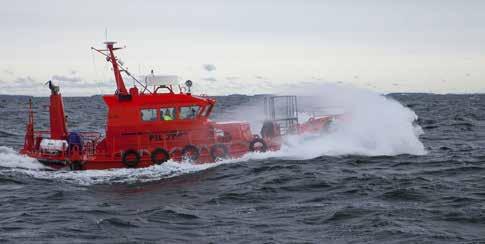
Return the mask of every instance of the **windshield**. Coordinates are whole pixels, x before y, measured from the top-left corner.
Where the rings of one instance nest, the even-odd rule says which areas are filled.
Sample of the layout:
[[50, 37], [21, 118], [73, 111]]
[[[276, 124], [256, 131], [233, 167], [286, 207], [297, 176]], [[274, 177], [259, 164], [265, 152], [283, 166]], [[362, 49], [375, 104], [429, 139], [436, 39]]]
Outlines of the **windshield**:
[[193, 106], [189, 106], [181, 107], [180, 110], [180, 119], [195, 119], [199, 111], [200, 107], [200, 106], [195, 105]]

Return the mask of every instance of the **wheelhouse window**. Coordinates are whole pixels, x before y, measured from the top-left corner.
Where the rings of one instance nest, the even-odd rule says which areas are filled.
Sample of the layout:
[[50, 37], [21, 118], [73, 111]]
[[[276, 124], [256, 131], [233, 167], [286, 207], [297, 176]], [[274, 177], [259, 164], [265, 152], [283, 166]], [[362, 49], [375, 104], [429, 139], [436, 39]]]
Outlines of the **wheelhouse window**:
[[199, 111], [200, 107], [195, 105], [193, 106], [189, 106], [181, 107], [180, 110], [180, 119], [195, 119]]
[[207, 105], [205, 111], [203, 111], [202, 116], [207, 117], [209, 114], [210, 110], [211, 110], [213, 105]]
[[176, 117], [176, 111], [174, 107], [170, 107], [166, 108], [161, 108], [160, 111], [160, 120], [165, 121], [170, 121], [175, 119]]
[[157, 120], [157, 109], [141, 109], [141, 117], [142, 121], [153, 121]]
[[208, 106], [202, 106], [200, 110], [200, 116], [206, 116], [204, 115], [206, 110], [207, 110]]

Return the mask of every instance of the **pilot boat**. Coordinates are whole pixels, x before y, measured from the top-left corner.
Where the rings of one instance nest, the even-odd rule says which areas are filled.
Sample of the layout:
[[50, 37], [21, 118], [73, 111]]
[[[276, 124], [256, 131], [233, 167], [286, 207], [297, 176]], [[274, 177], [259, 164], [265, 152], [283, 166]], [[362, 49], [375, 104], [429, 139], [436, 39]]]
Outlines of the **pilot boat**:
[[[249, 123], [244, 121], [220, 122], [213, 121], [209, 118], [216, 103], [215, 99], [202, 95], [198, 96], [191, 93], [192, 81], [186, 81], [184, 86], [176, 86], [168, 83], [149, 86], [147, 81], [143, 82], [132, 76], [115, 55], [115, 51], [122, 48], [115, 46], [116, 42], [105, 42], [106, 48], [102, 50], [91, 48], [105, 57], [112, 67], [116, 85], [115, 93], [101, 96], [107, 108], [106, 128], [104, 133], [88, 131], [70, 131], [67, 125], [62, 96], [59, 87], [49, 81], [50, 97], [49, 113], [50, 127], [48, 131], [35, 130], [34, 115], [31, 102], [29, 111], [24, 143], [20, 153], [33, 158], [54, 169], [89, 170], [94, 169], [98, 170], [116, 168], [137, 168], [163, 164], [169, 160], [180, 161], [189, 161], [195, 163], [209, 163], [228, 158], [238, 158], [251, 151], [264, 152], [270, 150], [279, 150], [285, 135], [289, 133], [302, 133], [322, 131], [335, 117], [329, 116], [312, 118], [304, 124], [298, 124], [296, 105], [296, 97], [288, 96], [284, 99], [294, 100], [286, 103], [293, 105], [283, 119], [275, 117], [274, 101], [280, 97], [270, 97], [265, 103], [268, 119], [264, 124], [260, 135], [253, 134]], [[127, 89], [122, 73], [137, 82], [131, 88]]]

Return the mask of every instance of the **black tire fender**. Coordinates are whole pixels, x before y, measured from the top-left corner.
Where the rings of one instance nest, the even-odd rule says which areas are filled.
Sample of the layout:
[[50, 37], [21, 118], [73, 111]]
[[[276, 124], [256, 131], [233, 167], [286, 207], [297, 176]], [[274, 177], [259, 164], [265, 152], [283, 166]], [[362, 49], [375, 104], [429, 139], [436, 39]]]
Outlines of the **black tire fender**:
[[258, 143], [261, 143], [262, 145], [261, 150], [258, 152], [266, 152], [268, 148], [266, 142], [261, 138], [256, 138], [252, 140], [249, 145], [249, 150], [252, 152], [256, 151], [255, 145]]
[[193, 145], [187, 145], [182, 149], [181, 153], [183, 158], [185, 154], [190, 151], [194, 154], [191, 155], [193, 156], [189, 158], [189, 161], [197, 161], [199, 159], [200, 155], [200, 149]]
[[[130, 168], [134, 168], [137, 166], [140, 161], [141, 157], [139, 153], [136, 150], [131, 149], [124, 151], [122, 154], [122, 163], [126, 165], [126, 166]], [[131, 160], [126, 159], [130, 156], [130, 155], [135, 157], [135, 159]]]
[[[155, 148], [151, 153], [151, 161], [155, 164], [159, 165], [164, 163], [170, 159], [170, 157], [169, 152], [162, 148]], [[164, 159], [160, 160], [158, 159], [158, 155], [160, 155], [161, 153], [164, 157]]]
[[[229, 157], [229, 151], [226, 145], [222, 144], [215, 144], [211, 146], [210, 151], [211, 158], [215, 161], [219, 160], [220, 159], [225, 159]], [[217, 151], [217, 150], [221, 149], [223, 153], [223, 155], [221, 156], [216, 155]]]

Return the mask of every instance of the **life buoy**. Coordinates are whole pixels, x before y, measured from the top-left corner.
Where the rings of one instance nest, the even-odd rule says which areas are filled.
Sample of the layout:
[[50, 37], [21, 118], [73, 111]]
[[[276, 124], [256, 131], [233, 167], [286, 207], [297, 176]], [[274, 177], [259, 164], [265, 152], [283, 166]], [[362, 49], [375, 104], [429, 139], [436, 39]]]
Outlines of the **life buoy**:
[[[252, 152], [266, 152], [268, 148], [266, 142], [261, 138], [256, 138], [252, 140], [249, 145], [249, 150]], [[258, 143], [262, 145], [260, 146], [256, 145], [259, 144]]]
[[137, 166], [140, 161], [141, 157], [139, 153], [136, 150], [130, 149], [122, 153], [122, 162], [128, 167], [133, 168]]
[[200, 151], [196, 146], [192, 145], [186, 145], [182, 150], [182, 160], [196, 161], [199, 159], [200, 155]]
[[215, 161], [228, 158], [229, 156], [229, 152], [227, 146], [223, 144], [214, 144], [210, 149], [210, 154], [213, 160]]
[[157, 148], [151, 152], [151, 160], [154, 164], [158, 164], [158, 165], [162, 164], [170, 159], [170, 156], [168, 152], [164, 149], [160, 148]]

